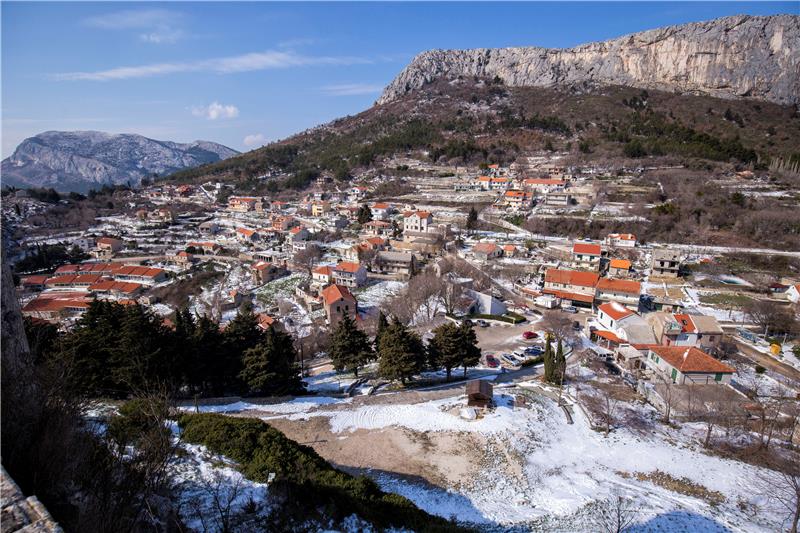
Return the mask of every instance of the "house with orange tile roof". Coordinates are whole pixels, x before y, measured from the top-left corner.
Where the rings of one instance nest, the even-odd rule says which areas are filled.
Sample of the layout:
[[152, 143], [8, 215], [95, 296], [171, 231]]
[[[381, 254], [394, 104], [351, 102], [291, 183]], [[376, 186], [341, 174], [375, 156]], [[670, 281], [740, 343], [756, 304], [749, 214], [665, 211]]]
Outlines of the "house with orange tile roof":
[[596, 290], [596, 286], [599, 280], [599, 275], [593, 272], [588, 272], [572, 270], [555, 269], [551, 268], [545, 272], [544, 288], [542, 292], [572, 303], [572, 305], [591, 308], [595, 298]]
[[643, 349], [656, 344], [656, 339], [649, 324], [637, 313], [616, 302], [608, 302], [600, 305], [597, 310], [596, 322], [600, 327], [592, 330], [592, 338], [600, 344], [610, 349], [614, 349], [623, 344], [628, 344], [638, 349]]
[[372, 213], [373, 220], [387, 220], [394, 211], [393, 205], [386, 203], [382, 202], [378, 202], [373, 204], [370, 208]]
[[620, 248], [634, 248], [636, 245], [636, 237], [634, 234], [624, 233], [611, 233], [613, 234], [608, 234], [605, 240], [605, 244], [609, 246]]
[[94, 294], [110, 296], [116, 297], [133, 298], [140, 294], [144, 290], [144, 286], [139, 283], [109, 280], [102, 280], [92, 284], [88, 287], [88, 291]]
[[615, 259], [617, 258], [609, 260], [608, 275], [613, 277], [622, 278], [628, 277], [631, 274], [632, 262], [626, 259]]
[[55, 323], [66, 319], [79, 317], [88, 309], [90, 302], [87, 298], [77, 297], [70, 297], [48, 298], [39, 297], [28, 302], [22, 309], [23, 316], [40, 319]]
[[409, 211], [404, 213], [404, 221], [403, 219], [404, 227], [403, 226], [404, 232], [428, 232], [433, 223], [433, 218], [432, 213], [425, 211]]
[[532, 199], [532, 195], [530, 192], [517, 190], [506, 190], [503, 196], [503, 202], [506, 207], [511, 209], [524, 210], [530, 208]]
[[344, 286], [350, 288], [355, 288], [365, 285], [367, 278], [366, 269], [359, 262], [342, 261], [332, 268], [332, 272], [333, 282], [338, 285]]
[[354, 296], [350, 292], [347, 287], [332, 284], [321, 291], [321, 297], [326, 316], [329, 326], [333, 329], [337, 326], [339, 322], [344, 316], [348, 316], [355, 321], [357, 310], [357, 302]]
[[597, 244], [578, 242], [573, 245], [572, 252], [572, 259], [577, 267], [595, 271], [599, 270], [601, 262], [602, 250], [601, 246]]
[[479, 260], [485, 261], [502, 256], [503, 251], [501, 247], [492, 242], [483, 242], [475, 244], [472, 248], [472, 252], [475, 258]]
[[22, 277], [20, 281], [20, 285], [23, 289], [33, 291], [40, 291], [44, 289], [46, 280], [51, 276], [45, 274], [40, 275], [31, 275]]
[[389, 236], [392, 232], [392, 227], [391, 223], [381, 220], [373, 220], [364, 224], [364, 229], [366, 234], [376, 236]]
[[641, 291], [641, 283], [637, 281], [611, 278], [600, 278], [597, 283], [596, 288], [596, 299], [602, 302], [616, 302], [629, 307], [634, 310], [638, 310]]
[[263, 200], [258, 197], [249, 197], [233, 196], [228, 199], [228, 210], [238, 212], [263, 211]]
[[260, 236], [256, 230], [251, 229], [243, 227], [236, 228], [236, 236], [238, 241], [246, 243], [254, 243], [260, 240]]
[[675, 313], [655, 312], [646, 314], [646, 319], [653, 329], [657, 343], [666, 346], [695, 346], [708, 351], [712, 351], [718, 348], [723, 338], [723, 331], [715, 317], [706, 315], [692, 315], [684, 313]]
[[527, 178], [522, 181], [522, 188], [525, 190], [537, 193], [543, 195], [556, 190], [562, 190], [566, 187], [566, 182], [560, 179], [542, 178]]
[[719, 361], [696, 347], [668, 346], [652, 346], [649, 351], [645, 361], [648, 368], [674, 383], [682, 385], [711, 384], [730, 384], [735, 369]]
[[324, 266], [319, 266], [312, 271], [312, 278], [311, 285], [314, 286], [320, 290], [333, 282], [333, 267], [329, 265], [322, 265]]

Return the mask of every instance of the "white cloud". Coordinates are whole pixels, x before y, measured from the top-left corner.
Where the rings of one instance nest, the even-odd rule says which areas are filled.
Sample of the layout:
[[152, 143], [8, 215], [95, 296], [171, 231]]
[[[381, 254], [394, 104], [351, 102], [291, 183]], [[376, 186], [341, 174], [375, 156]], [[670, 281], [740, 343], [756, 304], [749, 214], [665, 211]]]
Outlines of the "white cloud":
[[262, 146], [266, 144], [266, 140], [263, 134], [259, 133], [257, 134], [253, 134], [245, 136], [243, 140], [243, 144], [247, 147], [258, 147]]
[[345, 65], [370, 63], [371, 61], [363, 58], [342, 56], [337, 57], [327, 56], [304, 56], [293, 53], [272, 50], [234, 56], [189, 62], [161, 63], [128, 67], [118, 67], [101, 71], [60, 73], [53, 75], [53, 79], [65, 81], [105, 81], [148, 77], [178, 73], [197, 72], [224, 74], [301, 66], [324, 65]]
[[144, 42], [154, 44], [172, 44], [183, 38], [184, 34], [182, 30], [170, 28], [161, 28], [150, 32], [141, 34], [140, 33], [139, 39]]
[[110, 30], [144, 30], [138, 35], [141, 41], [154, 44], [166, 44], [173, 43], [184, 37], [185, 32], [179, 28], [183, 15], [178, 12], [162, 9], [144, 9], [142, 10], [124, 10], [91, 17], [84, 20], [84, 24], [91, 27]]
[[348, 96], [374, 94], [380, 93], [384, 86], [376, 84], [354, 83], [350, 84], [329, 85], [321, 88], [323, 92], [336, 96]]
[[209, 120], [225, 119], [236, 118], [239, 114], [239, 109], [233, 105], [223, 105], [216, 101], [207, 106], [196, 107], [192, 108], [192, 115], [205, 118]]

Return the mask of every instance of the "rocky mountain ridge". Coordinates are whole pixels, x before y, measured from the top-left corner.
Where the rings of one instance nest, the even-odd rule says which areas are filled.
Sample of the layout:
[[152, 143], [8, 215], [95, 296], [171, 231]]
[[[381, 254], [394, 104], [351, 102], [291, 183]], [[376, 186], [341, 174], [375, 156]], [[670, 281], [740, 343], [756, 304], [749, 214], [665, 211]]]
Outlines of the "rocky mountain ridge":
[[591, 82], [728, 98], [748, 97], [783, 104], [800, 104], [800, 15], [755, 16], [739, 15], [701, 22], [654, 29], [605, 41], [586, 44], [566, 49], [551, 49], [538, 47], [456, 50], [432, 50], [421, 53], [388, 85], [376, 103], [386, 104], [439, 78], [452, 79], [463, 77], [499, 78], [507, 86], [548, 87], [586, 82]]
[[156, 175], [163, 175], [176, 171], [222, 160], [240, 153], [220, 144], [207, 141], [196, 141], [189, 143], [156, 140], [135, 134], [113, 134], [95, 131], [48, 131], [24, 140], [10, 157], [2, 161], [3, 184], [21, 187], [51, 187], [57, 190], [85, 192], [90, 189], [110, 185], [130, 183], [137, 184], [144, 178]]

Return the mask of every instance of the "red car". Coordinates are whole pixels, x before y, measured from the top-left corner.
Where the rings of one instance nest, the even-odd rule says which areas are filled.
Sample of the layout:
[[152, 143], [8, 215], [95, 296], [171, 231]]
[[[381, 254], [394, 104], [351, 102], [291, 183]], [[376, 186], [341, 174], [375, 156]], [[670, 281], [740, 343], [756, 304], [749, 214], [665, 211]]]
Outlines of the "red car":
[[522, 335], [523, 339], [528, 340], [535, 339], [539, 336], [536, 332], [530, 331], [525, 331]]
[[498, 360], [492, 355], [486, 355], [485, 359], [486, 363], [486, 365], [490, 368], [497, 368], [500, 364]]

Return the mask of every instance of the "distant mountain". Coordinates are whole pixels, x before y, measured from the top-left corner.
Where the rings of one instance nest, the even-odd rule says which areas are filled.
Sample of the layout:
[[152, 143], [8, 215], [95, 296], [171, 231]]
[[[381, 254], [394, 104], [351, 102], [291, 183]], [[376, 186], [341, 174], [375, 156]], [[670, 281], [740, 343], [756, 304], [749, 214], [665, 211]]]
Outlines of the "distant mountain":
[[452, 80], [475, 77], [492, 79], [496, 77], [506, 85], [516, 87], [551, 87], [581, 83], [617, 85], [687, 94], [702, 94], [725, 98], [747, 97], [782, 104], [799, 104], [800, 97], [800, 17], [795, 15], [757, 16], [738, 15], [702, 22], [679, 25], [650, 30], [613, 39], [564, 49], [533, 47], [457, 50], [432, 50], [421, 53], [387, 86], [377, 103], [385, 104], [438, 79]]
[[112, 134], [94, 131], [76, 131], [72, 132], [48, 131], [24, 140], [10, 157], [2, 161], [2, 181], [4, 185], [23, 187], [51, 187], [60, 191], [86, 192], [90, 189], [110, 185], [130, 183], [139, 184], [142, 178], [163, 175], [209, 163], [214, 163], [238, 154], [236, 150], [209, 141], [195, 141], [191, 143], [180, 143], [150, 139], [137, 134]]

